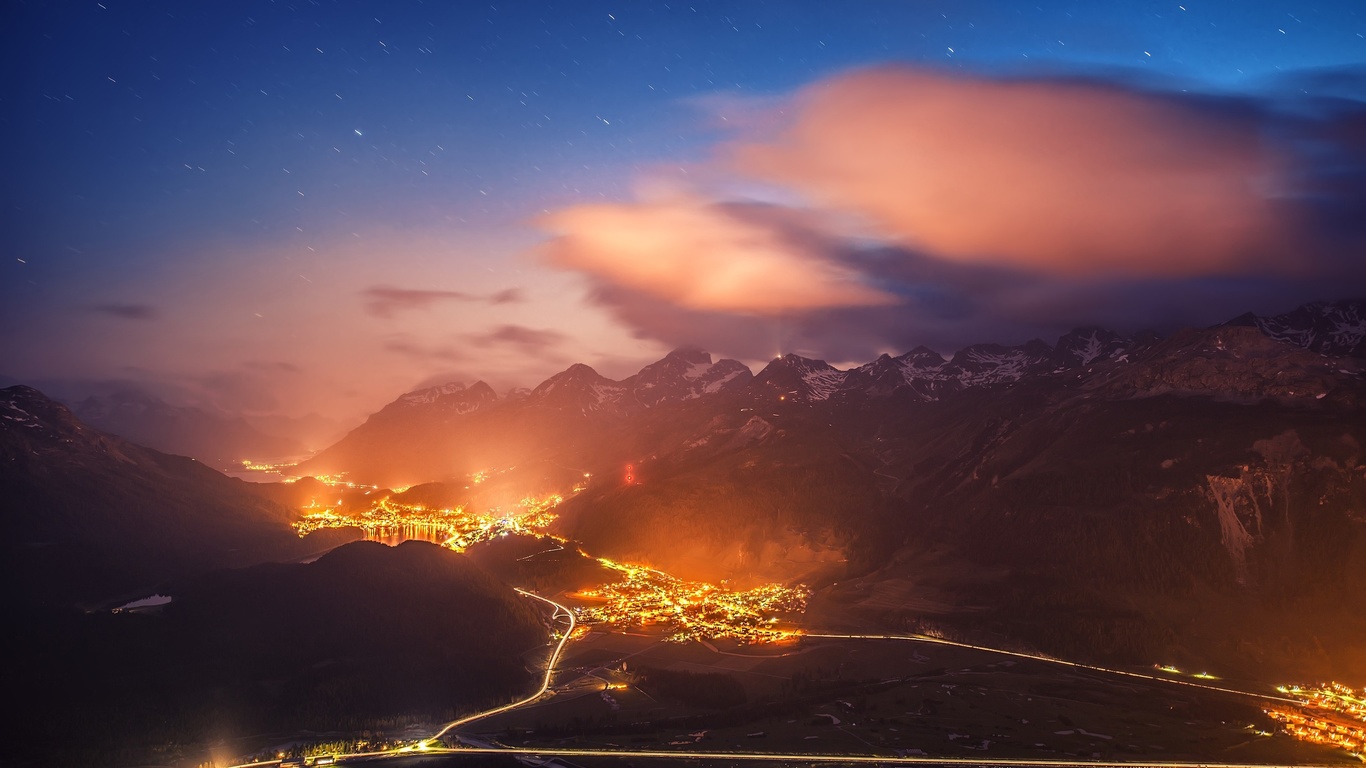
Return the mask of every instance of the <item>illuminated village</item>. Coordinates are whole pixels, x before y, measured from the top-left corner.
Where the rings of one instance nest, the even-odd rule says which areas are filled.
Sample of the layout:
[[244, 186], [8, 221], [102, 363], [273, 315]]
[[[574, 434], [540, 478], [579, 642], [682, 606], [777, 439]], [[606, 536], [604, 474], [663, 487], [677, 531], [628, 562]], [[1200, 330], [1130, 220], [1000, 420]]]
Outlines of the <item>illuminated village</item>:
[[1280, 686], [1279, 691], [1302, 700], [1302, 707], [1277, 706], [1264, 711], [1279, 724], [1285, 732], [1299, 739], [1313, 743], [1341, 748], [1366, 763], [1366, 688], [1359, 690], [1335, 682], [1325, 684]]
[[667, 629], [671, 640], [731, 638], [752, 643], [775, 642], [794, 638], [801, 633], [794, 628], [780, 626], [778, 614], [794, 614], [804, 611], [809, 592], [805, 587], [790, 588], [771, 583], [743, 592], [701, 582], [687, 582], [647, 567], [621, 564], [599, 558], [599, 563], [624, 575], [622, 581], [578, 593], [576, 597], [602, 603], [577, 610], [579, 620], [586, 625], [604, 624], [616, 627], [661, 626]]
[[512, 534], [541, 535], [543, 529], [556, 518], [552, 511], [563, 499], [558, 494], [539, 499], [523, 498], [515, 512], [503, 514], [498, 508], [485, 513], [469, 513], [462, 507], [447, 509], [430, 509], [398, 503], [389, 498], [374, 501], [370, 507], [357, 515], [342, 514], [338, 508], [305, 507], [307, 513], [292, 525], [300, 536], [325, 528], [353, 527], [361, 529], [368, 538], [383, 538], [404, 530], [419, 529], [429, 535], [423, 536], [457, 552], [462, 552], [473, 544]]
[[[663, 628], [674, 641], [728, 638], [747, 643], [770, 643], [796, 638], [801, 631], [782, 623], [782, 617], [804, 611], [809, 589], [770, 584], [742, 591], [708, 583], [685, 581], [648, 567], [597, 558], [598, 564], [620, 575], [620, 580], [571, 596], [589, 604], [575, 609], [580, 626], [643, 627]], [[479, 514], [462, 507], [437, 509], [401, 504], [388, 497], [373, 501], [369, 508], [357, 514], [345, 514], [340, 507], [306, 506], [304, 516], [293, 524], [300, 537], [324, 528], [359, 527], [368, 539], [384, 539], [400, 533], [438, 543], [459, 553], [478, 543], [513, 534], [551, 538], [563, 544], [565, 540], [546, 531], [556, 517], [554, 510], [563, 500], [562, 495], [554, 494], [540, 498], [524, 498], [512, 512], [495, 508]], [[350, 485], [337, 478], [328, 478], [329, 485]], [[472, 475], [472, 482], [481, 483], [486, 473]]]

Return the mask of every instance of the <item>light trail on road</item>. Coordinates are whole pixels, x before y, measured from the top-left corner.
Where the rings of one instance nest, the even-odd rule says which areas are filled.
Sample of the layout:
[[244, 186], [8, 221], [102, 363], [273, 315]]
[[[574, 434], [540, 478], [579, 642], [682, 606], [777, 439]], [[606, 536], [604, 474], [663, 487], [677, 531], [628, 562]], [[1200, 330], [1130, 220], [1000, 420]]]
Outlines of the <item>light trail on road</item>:
[[[601, 757], [757, 761], [796, 761], [812, 763], [948, 765], [961, 766], [1012, 766], [1048, 768], [1274, 768], [1275, 764], [1202, 762], [1069, 760], [1017, 758], [994, 758], [850, 755], [791, 753], [711, 752], [689, 752], [658, 750], [594, 750], [590, 749], [510, 747], [506, 748], [489, 748], [471, 747], [439, 751], [446, 755], [475, 754], [491, 754], [563, 757]], [[1296, 763], [1304, 768], [1328, 768], [1331, 764]]]
[[545, 694], [549, 689], [561, 653], [576, 627], [576, 622], [573, 612], [564, 605], [521, 588], [515, 588], [519, 594], [542, 601], [554, 607], [556, 611], [552, 618], [552, 623], [562, 612], [568, 617], [569, 627], [563, 634], [547, 662], [543, 681], [539, 690], [524, 698], [514, 702], [460, 718], [447, 724], [425, 741], [429, 742], [439, 739], [452, 730], [469, 723], [509, 711], [533, 702]]
[[[544, 602], [555, 609], [552, 622], [563, 612], [569, 619], [569, 625], [549, 658], [540, 688], [522, 699], [454, 720], [417, 745], [394, 750], [334, 755], [336, 762], [369, 758], [410, 756], [415, 754], [452, 755], [496, 754], [533, 756], [735, 760], [740, 761], [802, 761], [810, 763], [950, 765], [973, 766], [1036, 766], [1040, 768], [1073, 768], [1084, 766], [1095, 768], [1268, 768], [1269, 764], [1200, 762], [1075, 761], [1017, 758], [984, 759], [952, 757], [913, 756], [841, 755], [811, 753], [701, 752], [659, 750], [609, 750], [509, 747], [473, 747], [448, 748], [431, 744], [459, 727], [531, 704], [547, 694], [562, 652], [577, 624], [573, 612], [566, 606], [521, 588], [515, 588], [519, 594]], [[1155, 682], [1178, 685], [1263, 700], [1300, 704], [1301, 700], [1174, 679], [1026, 653], [919, 635], [803, 633], [802, 637], [811, 639], [907, 641], [955, 647]], [[280, 764], [280, 759], [235, 765], [229, 768], [254, 768]]]
[[[594, 757], [755, 761], [799, 761], [808, 763], [950, 765], [973, 766], [1036, 766], [1040, 768], [1145, 768], [1268, 768], [1268, 764], [1203, 762], [1077, 761], [1019, 758], [986, 759], [959, 757], [853, 755], [842, 754], [737, 752], [701, 752], [658, 750], [608, 750], [551, 748], [462, 746], [457, 748], [444, 747], [438, 740], [462, 726], [532, 704], [548, 693], [562, 653], [577, 625], [573, 611], [563, 604], [521, 588], [514, 588], [520, 594], [554, 607], [553, 622], [563, 613], [570, 622], [547, 661], [544, 676], [538, 690], [521, 699], [456, 719], [444, 725], [430, 737], [404, 748], [331, 755], [336, 762], [421, 755], [511, 755], [573, 757]], [[836, 640], [879, 640], [913, 642], [955, 647], [1153, 682], [1178, 685], [1261, 700], [1301, 704], [1299, 699], [1222, 687], [997, 648], [920, 635], [815, 633], [803, 632], [797, 635], [802, 638]], [[282, 763], [279, 759], [235, 765], [229, 768], [259, 768]]]
[[[395, 757], [417, 754], [448, 755], [498, 754], [535, 756], [737, 760], [742, 761], [803, 761], [811, 763], [866, 763], [979, 766], [1037, 766], [1041, 768], [1070, 768], [1081, 766], [1096, 768], [1268, 768], [1268, 764], [1199, 762], [1075, 761], [1016, 758], [977, 759], [973, 758], [915, 756], [838, 755], [813, 753], [701, 752], [657, 750], [609, 750], [503, 747], [493, 748], [466, 746], [454, 749], [431, 744], [459, 727], [531, 704], [547, 693], [563, 650], [576, 626], [573, 612], [562, 604], [517, 587], [518, 594], [541, 601], [555, 608], [552, 621], [563, 613], [569, 618], [569, 626], [549, 658], [540, 689], [522, 699], [454, 720], [414, 747], [371, 752], [334, 755], [337, 762], [386, 756]], [[802, 637], [811, 639], [907, 641], [955, 647], [1155, 682], [1178, 685], [1263, 700], [1300, 704], [1301, 700], [1174, 679], [1026, 653], [919, 635], [803, 633]], [[280, 760], [239, 764], [230, 768], [252, 768], [280, 764]]]
[[[563, 612], [569, 620], [569, 627], [563, 634], [548, 660], [541, 686], [537, 691], [522, 699], [463, 717], [446, 724], [431, 736], [420, 741], [417, 746], [375, 751], [331, 755], [338, 764], [343, 761], [386, 757], [410, 756], [418, 754], [464, 753], [472, 749], [451, 750], [441, 747], [431, 747], [430, 743], [436, 741], [454, 729], [472, 722], [496, 715], [534, 702], [549, 690], [552, 678], [562, 652], [576, 625], [574, 614], [567, 607], [552, 600], [520, 588], [513, 588], [520, 594], [543, 602], [555, 608], [555, 612], [552, 616], [552, 623]], [[283, 763], [282, 758], [232, 765], [227, 768], [260, 768]]]
[[1184, 686], [1264, 700], [1301, 704], [1302, 700], [1269, 694], [1265, 694], [1169, 678], [1071, 661], [1044, 656], [977, 645], [921, 635], [880, 635], [805, 633], [802, 637], [813, 638], [867, 640], [886, 640], [907, 641], [956, 647], [1088, 670], [1102, 673]]

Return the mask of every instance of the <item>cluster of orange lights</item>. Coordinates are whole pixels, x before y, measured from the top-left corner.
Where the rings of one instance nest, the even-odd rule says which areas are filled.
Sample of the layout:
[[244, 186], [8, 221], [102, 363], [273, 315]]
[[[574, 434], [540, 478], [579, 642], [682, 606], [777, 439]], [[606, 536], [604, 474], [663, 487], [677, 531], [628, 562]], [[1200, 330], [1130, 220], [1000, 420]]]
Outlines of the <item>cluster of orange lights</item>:
[[[598, 563], [621, 576], [617, 581], [576, 595], [589, 605], [575, 609], [582, 630], [595, 626], [663, 628], [672, 641], [730, 638], [751, 643], [767, 643], [793, 639], [802, 633], [784, 618], [804, 612], [810, 592], [805, 586], [789, 587], [774, 583], [742, 591], [722, 585], [681, 580], [656, 569], [599, 558]], [[300, 537], [324, 528], [360, 527], [368, 539], [383, 539], [401, 533], [414, 534], [459, 552], [476, 544], [512, 534], [546, 536], [563, 496], [553, 494], [540, 498], [525, 498], [509, 513], [495, 508], [479, 514], [460, 507], [435, 509], [399, 503], [388, 497], [372, 501], [369, 508], [357, 514], [344, 513], [341, 508], [310, 505], [293, 525]], [[627, 466], [626, 483], [635, 482], [634, 466]], [[480, 482], [487, 473], [477, 473], [473, 482]], [[579, 492], [585, 487], [579, 483], [572, 491]]]
[[770, 584], [742, 591], [702, 582], [685, 581], [651, 568], [618, 563], [599, 557], [600, 564], [623, 575], [619, 581], [591, 590], [580, 592], [576, 597], [589, 601], [591, 605], [575, 609], [581, 626], [605, 625], [616, 627], [663, 627], [671, 640], [732, 638], [751, 643], [777, 642], [794, 638], [801, 633], [796, 627], [783, 625], [781, 617], [802, 612], [810, 593], [804, 586], [792, 587]]
[[[345, 480], [346, 472], [334, 474], [316, 474], [311, 477], [330, 487], [338, 487], [354, 489], [365, 489], [376, 490], [379, 486], [355, 483]], [[285, 479], [286, 484], [294, 482], [302, 478], [296, 477], [289, 477]]]
[[1278, 690], [1288, 695], [1301, 699], [1301, 707], [1279, 706], [1265, 710], [1266, 714], [1278, 723], [1285, 732], [1298, 739], [1317, 744], [1341, 748], [1366, 763], [1366, 688], [1359, 690], [1334, 682], [1325, 684], [1280, 686]]
[[368, 538], [383, 538], [408, 529], [424, 529], [428, 535], [424, 536], [460, 553], [474, 544], [513, 534], [537, 535], [555, 519], [554, 508], [564, 500], [560, 495], [553, 494], [542, 498], [525, 498], [509, 513], [495, 508], [484, 513], [470, 513], [463, 507], [431, 509], [418, 505], [401, 504], [388, 497], [373, 501], [368, 509], [353, 515], [326, 508], [310, 510], [292, 525], [302, 537], [319, 529], [349, 527], [360, 528]]

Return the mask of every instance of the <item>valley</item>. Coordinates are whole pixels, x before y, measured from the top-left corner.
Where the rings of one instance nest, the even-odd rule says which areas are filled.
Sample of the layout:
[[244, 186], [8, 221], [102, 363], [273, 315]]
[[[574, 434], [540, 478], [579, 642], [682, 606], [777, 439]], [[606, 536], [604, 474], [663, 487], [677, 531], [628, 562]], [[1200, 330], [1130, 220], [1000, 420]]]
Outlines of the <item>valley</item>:
[[893, 765], [974, 768], [1333, 768], [1366, 765], [1366, 0], [1081, 2], [1077, 0], [408, 2], [374, 0], [212, 0], [189, 3], [15, 0], [6, 3], [0, 282], [0, 508], [6, 666], [0, 768], [802, 768]]
[[[968, 347], [948, 361], [924, 349], [846, 370], [788, 354], [757, 372], [696, 350], [681, 349], [619, 382], [577, 364], [531, 391], [500, 396], [484, 385], [447, 384], [402, 395], [328, 448], [301, 462], [242, 460], [251, 484], [95, 431], [32, 389], [7, 389], [5, 501], [56, 512], [23, 528], [10, 565], [54, 579], [29, 600], [32, 693], [35, 719], [60, 707], [41, 682], [75, 643], [98, 643], [174, 673], [137, 683], [173, 709], [129, 710], [89, 742], [113, 753], [238, 766], [323, 756], [471, 761], [493, 749], [609, 766], [632, 755], [668, 762], [673, 753], [740, 759], [1076, 764], [1347, 763], [1361, 756], [1366, 669], [1366, 424], [1358, 417], [1366, 388], [1358, 346], [1310, 351], [1280, 318], [1137, 340], [1085, 328], [1049, 344]], [[116, 704], [127, 675], [91, 656], [89, 716]], [[154, 593], [170, 599], [112, 615], [109, 610]], [[1320, 307], [1314, 319], [1362, 311], [1351, 302]], [[170, 719], [142, 733], [120, 730], [152, 716]], [[224, 629], [213, 643], [199, 638], [212, 615]], [[122, 508], [143, 523], [120, 527], [107, 515]], [[170, 504], [149, 503], [161, 487], [175, 489]]]
[[[1355, 691], [1340, 684], [1311, 689], [1246, 680], [1226, 681], [1206, 671], [1184, 672], [1166, 663], [1147, 669], [1118, 669], [928, 636], [831, 632], [812, 624], [837, 617], [805, 614], [805, 588], [767, 587], [736, 594], [712, 585], [685, 583], [655, 569], [588, 557], [574, 542], [545, 533], [564, 497], [555, 494], [542, 501], [527, 499], [512, 513], [400, 507], [382, 499], [356, 518], [313, 511], [295, 526], [303, 533], [324, 526], [358, 526], [370, 537], [445, 534], [444, 546], [508, 565], [527, 567], [544, 558], [571, 558], [596, 563], [600, 586], [584, 589], [579, 581], [539, 582], [555, 592], [547, 601], [571, 621], [547, 660], [544, 686], [521, 701], [458, 719], [432, 734], [379, 754], [461, 752], [501, 744], [485, 754], [519, 746], [528, 753], [583, 758], [636, 755], [656, 748], [702, 755], [724, 743], [727, 757], [787, 755], [794, 761], [868, 753], [886, 760], [991, 751], [993, 764], [1117, 761], [1150, 765], [1205, 762], [1214, 749], [1255, 765], [1305, 759], [1277, 731], [1336, 750], [1316, 754], [1327, 765], [1361, 752], [1366, 713]], [[924, 698], [914, 711], [884, 715], [922, 688], [945, 699]], [[1032, 730], [1027, 713], [1039, 713], [1033, 694], [1057, 711]], [[787, 618], [787, 628], [774, 628], [761, 617], [777, 607]], [[1179, 706], [1186, 720], [1166, 723], [1157, 712]], [[684, 688], [658, 699], [660, 677]], [[949, 702], [953, 695], [978, 697], [965, 710]], [[1117, 743], [1112, 732], [1145, 739], [1147, 744]], [[991, 738], [959, 733], [969, 720]], [[911, 665], [895, 645], [912, 642]], [[927, 754], [924, 747], [938, 740], [944, 745]]]

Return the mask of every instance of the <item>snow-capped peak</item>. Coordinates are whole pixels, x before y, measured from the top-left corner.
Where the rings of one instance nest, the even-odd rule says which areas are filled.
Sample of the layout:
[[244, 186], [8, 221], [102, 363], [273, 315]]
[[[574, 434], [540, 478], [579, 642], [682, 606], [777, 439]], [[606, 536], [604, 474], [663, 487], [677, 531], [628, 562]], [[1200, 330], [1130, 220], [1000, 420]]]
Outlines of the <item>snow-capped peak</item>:
[[1316, 302], [1303, 305], [1290, 312], [1273, 316], [1260, 316], [1249, 313], [1230, 321], [1224, 325], [1254, 325], [1263, 333], [1276, 341], [1304, 348], [1323, 355], [1366, 357], [1366, 300], [1345, 300], [1336, 302]]
[[463, 382], [448, 382], [443, 384], [412, 391], [400, 396], [396, 402], [406, 405], [421, 405], [433, 402], [442, 397], [464, 391], [466, 387]]

